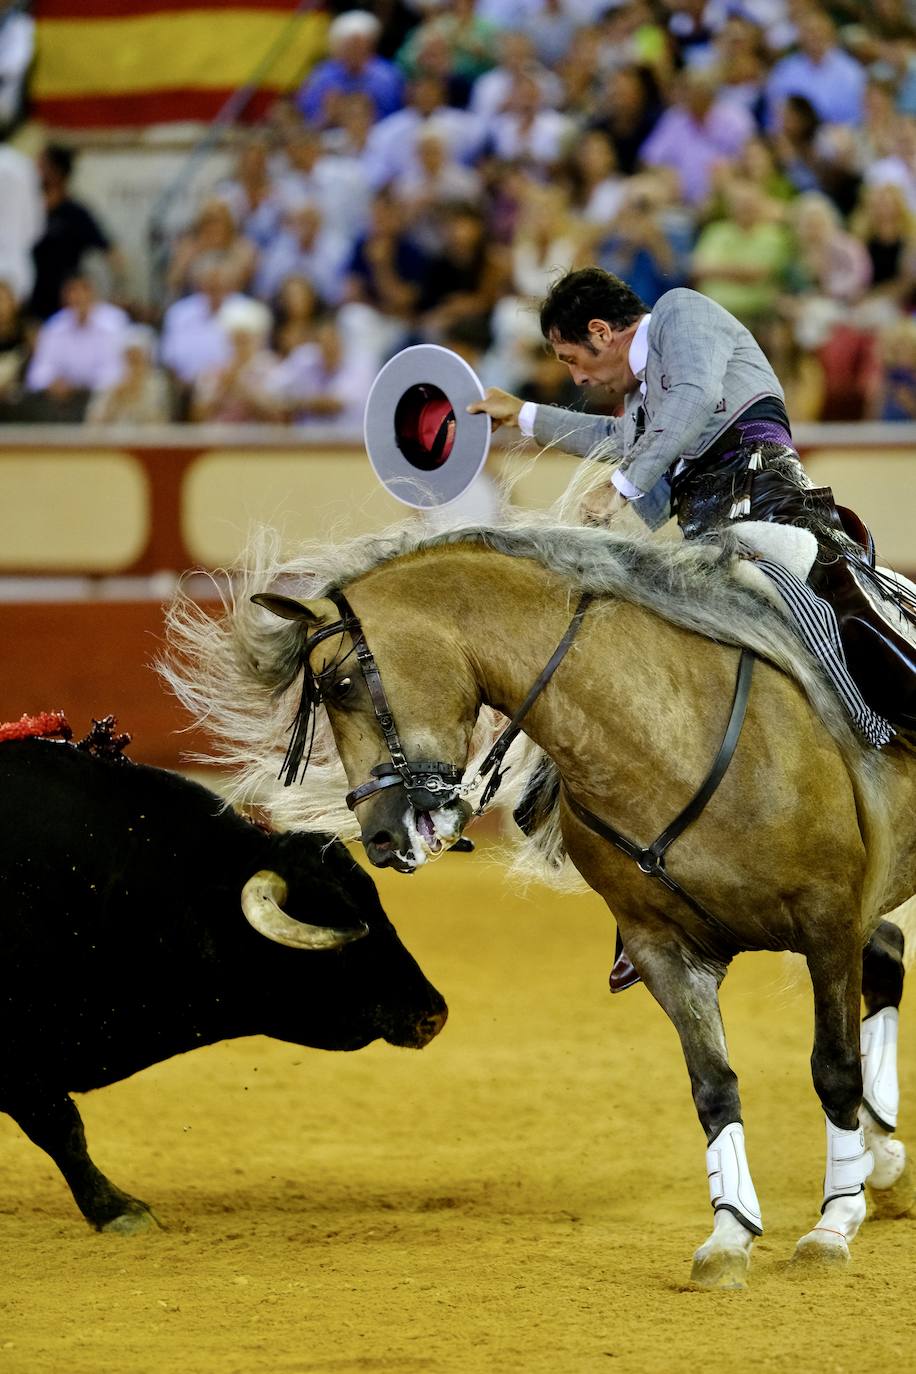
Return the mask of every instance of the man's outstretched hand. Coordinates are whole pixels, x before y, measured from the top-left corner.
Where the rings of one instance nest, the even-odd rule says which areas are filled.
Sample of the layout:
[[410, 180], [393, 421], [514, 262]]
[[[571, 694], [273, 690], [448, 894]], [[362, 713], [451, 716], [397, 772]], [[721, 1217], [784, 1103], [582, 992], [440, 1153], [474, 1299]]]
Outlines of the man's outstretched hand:
[[497, 388], [489, 388], [482, 399], [473, 402], [467, 406], [467, 413], [483, 413], [490, 416], [494, 430], [504, 424], [517, 428], [519, 413], [524, 402], [507, 392]]

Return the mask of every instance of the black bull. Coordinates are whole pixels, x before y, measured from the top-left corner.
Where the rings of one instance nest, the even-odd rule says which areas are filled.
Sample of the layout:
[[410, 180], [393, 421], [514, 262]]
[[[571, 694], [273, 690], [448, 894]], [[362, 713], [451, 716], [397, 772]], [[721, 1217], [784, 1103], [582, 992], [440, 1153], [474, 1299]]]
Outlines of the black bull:
[[[0, 744], [0, 1107], [58, 1164], [82, 1213], [97, 1229], [134, 1230], [150, 1223], [149, 1207], [116, 1188], [89, 1159], [81, 1119], [68, 1093], [99, 1088], [188, 1049], [255, 1033], [322, 1049], [354, 1050], [380, 1037], [395, 1045], [422, 1047], [443, 1027], [446, 1004], [401, 943], [381, 906], [374, 885], [341, 845], [306, 834], [269, 834], [231, 812], [223, 812], [215, 795], [178, 775], [132, 763], [101, 761], [65, 744], [27, 740]], [[335, 926], [342, 941], [363, 922], [369, 933], [331, 949], [289, 948], [257, 932], [242, 914], [241, 893], [259, 869], [281, 875], [281, 911], [267, 903], [267, 912], [282, 923], [293, 916], [320, 940]]]

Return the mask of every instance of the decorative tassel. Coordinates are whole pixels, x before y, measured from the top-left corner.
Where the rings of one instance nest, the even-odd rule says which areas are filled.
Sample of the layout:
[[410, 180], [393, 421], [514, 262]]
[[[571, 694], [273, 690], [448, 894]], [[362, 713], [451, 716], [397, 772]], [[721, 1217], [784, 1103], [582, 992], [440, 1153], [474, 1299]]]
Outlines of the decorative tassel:
[[292, 735], [278, 776], [287, 788], [302, 779], [309, 763], [315, 736], [317, 707], [320, 696], [309, 665], [306, 660], [303, 664], [303, 689], [296, 715], [291, 727]]
[[749, 517], [751, 508], [751, 497], [753, 485], [753, 474], [761, 469], [763, 465], [762, 455], [759, 448], [752, 453], [747, 465], [743, 487], [743, 494], [734, 501], [729, 511], [728, 520], [735, 520]]

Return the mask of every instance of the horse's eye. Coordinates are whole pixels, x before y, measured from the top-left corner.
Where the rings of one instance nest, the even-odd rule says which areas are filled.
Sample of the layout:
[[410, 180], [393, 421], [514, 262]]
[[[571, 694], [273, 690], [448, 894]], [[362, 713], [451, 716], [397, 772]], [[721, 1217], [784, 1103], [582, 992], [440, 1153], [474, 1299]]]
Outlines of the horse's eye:
[[346, 697], [352, 691], [352, 679], [349, 677], [343, 677], [333, 683], [330, 692], [333, 698], [338, 701]]

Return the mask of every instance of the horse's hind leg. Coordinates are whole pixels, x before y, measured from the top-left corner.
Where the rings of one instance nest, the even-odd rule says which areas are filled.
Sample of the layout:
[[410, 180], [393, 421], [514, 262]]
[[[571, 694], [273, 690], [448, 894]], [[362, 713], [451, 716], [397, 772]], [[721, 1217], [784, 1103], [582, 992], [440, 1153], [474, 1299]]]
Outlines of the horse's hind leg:
[[866, 1215], [865, 1182], [873, 1163], [858, 1116], [863, 1094], [858, 1027], [862, 981], [860, 947], [854, 931], [841, 928], [824, 932], [816, 950], [807, 955], [814, 994], [815, 1026], [811, 1065], [814, 1085], [826, 1116], [826, 1168], [820, 1221], [796, 1245], [795, 1259], [825, 1264], [844, 1263], [849, 1259], [848, 1243], [853, 1239]]
[[863, 995], [867, 1012], [861, 1026], [861, 1050], [863, 1081], [863, 1103], [860, 1117], [867, 1145], [874, 1155], [875, 1165], [867, 1183], [876, 1216], [887, 1218], [906, 1215], [916, 1199], [916, 1193], [903, 1142], [895, 1138], [899, 1100], [897, 1069], [898, 1009], [902, 995], [904, 978], [904, 939], [902, 931], [891, 922], [883, 921], [866, 945], [863, 954]]
[[695, 1105], [707, 1138], [706, 1167], [714, 1216], [713, 1232], [694, 1255], [691, 1279], [706, 1288], [744, 1288], [752, 1244], [762, 1229], [759, 1205], [746, 1157], [737, 1079], [729, 1063], [717, 992], [727, 964], [705, 960], [697, 951], [682, 948], [674, 931], [668, 926], [659, 934], [640, 927], [627, 928], [623, 935], [637, 970], [678, 1031], [690, 1077]]

